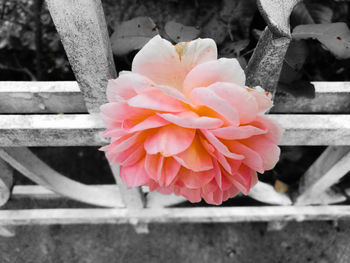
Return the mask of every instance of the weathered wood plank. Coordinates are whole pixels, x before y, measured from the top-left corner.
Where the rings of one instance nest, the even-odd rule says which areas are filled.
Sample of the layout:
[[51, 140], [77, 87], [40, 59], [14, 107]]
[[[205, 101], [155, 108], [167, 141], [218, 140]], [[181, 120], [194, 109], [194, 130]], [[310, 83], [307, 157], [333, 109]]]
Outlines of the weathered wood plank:
[[9, 199], [11, 195], [11, 190], [13, 183], [13, 169], [6, 163], [0, 158], [0, 207], [6, 204]]
[[106, 97], [105, 92], [108, 79], [116, 77], [116, 73], [108, 33], [103, 10], [102, 5], [100, 0], [46, 0], [47, 4], [54, 23], [60, 36], [76, 78], [82, 90], [85, 100], [89, 112], [99, 112], [99, 106], [106, 102]]
[[[38, 82], [4, 81], [0, 83], [0, 113], [12, 114], [33, 113], [85, 113], [87, 112], [83, 97], [77, 82], [72, 81]], [[296, 98], [289, 94], [277, 91], [274, 106], [270, 112], [273, 113], [337, 113], [350, 113], [350, 82], [311, 82], [315, 87], [315, 98]]]
[[295, 205], [300, 205], [319, 204], [323, 200], [320, 197], [323, 193], [333, 185], [339, 181], [344, 175], [350, 171], [350, 146], [342, 147], [337, 147], [331, 146], [326, 149], [321, 155], [309, 168], [300, 180], [299, 195], [296, 199]]
[[21, 210], [0, 210], [0, 225], [37, 225], [60, 224], [120, 224], [137, 222], [144, 223], [224, 223], [247, 222], [276, 221], [298, 221], [315, 220], [319, 221], [326, 220], [335, 220], [350, 219], [350, 206], [274, 206], [252, 207], [207, 207], [185, 208], [147, 208], [139, 210], [130, 210], [125, 208], [105, 209], [43, 209]]
[[[124, 207], [121, 201], [120, 192], [113, 189], [103, 189], [90, 185], [85, 185], [79, 182], [70, 179], [62, 175], [51, 168], [42, 161], [26, 148], [22, 147], [13, 147], [11, 148], [0, 148], [0, 157], [14, 168], [30, 179], [38, 184], [42, 185], [57, 193], [75, 200], [95, 205], [107, 207]], [[114, 187], [117, 188], [116, 184]]]
[[[104, 129], [104, 124], [98, 114], [73, 114], [69, 115], [0, 115], [0, 146], [5, 147], [28, 146], [93, 146], [106, 144], [107, 140], [99, 135]], [[280, 123], [285, 130], [281, 145], [350, 145], [350, 115], [309, 115], [303, 114], [292, 115], [290, 114], [286, 115], [270, 114], [269, 117]]]
[[273, 98], [275, 97], [276, 89], [285, 55], [289, 46], [291, 39], [286, 37], [282, 37], [276, 38], [270, 30], [270, 29], [266, 27], [262, 34], [251, 58], [250, 59], [245, 72], [247, 76], [246, 85], [254, 87], [255, 86], [261, 86], [267, 91], [271, 93]]
[[85, 113], [87, 112], [83, 97], [77, 82], [73, 81], [41, 81], [36, 82], [14, 81], [4, 81], [0, 83], [0, 113], [7, 113], [5, 114], [13, 113], [17, 114], [28, 113]]

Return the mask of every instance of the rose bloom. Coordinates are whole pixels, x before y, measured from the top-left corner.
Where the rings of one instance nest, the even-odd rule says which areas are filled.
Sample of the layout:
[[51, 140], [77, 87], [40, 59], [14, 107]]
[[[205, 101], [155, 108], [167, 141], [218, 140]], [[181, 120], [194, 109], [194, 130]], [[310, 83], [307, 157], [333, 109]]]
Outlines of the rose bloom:
[[280, 150], [277, 145], [280, 140], [282, 129], [275, 123], [263, 115], [272, 105], [271, 96], [259, 87], [253, 89], [245, 86], [245, 74], [236, 59], [217, 58], [217, 48], [213, 39], [199, 39], [174, 45], [157, 35], [153, 38], [138, 52], [133, 61], [131, 71], [122, 71], [118, 78], [108, 82], [107, 95], [109, 102], [101, 107], [101, 113], [107, 127], [102, 136], [111, 137], [111, 143], [100, 150], [106, 151], [106, 156], [111, 164], [120, 163], [120, 176], [128, 187], [149, 186], [150, 190], [168, 194], [172, 193], [183, 196], [192, 202], [199, 202], [202, 198], [208, 203], [217, 205], [239, 193], [248, 194], [250, 188], [257, 183], [257, 172], [261, 173], [274, 167], [279, 158]]

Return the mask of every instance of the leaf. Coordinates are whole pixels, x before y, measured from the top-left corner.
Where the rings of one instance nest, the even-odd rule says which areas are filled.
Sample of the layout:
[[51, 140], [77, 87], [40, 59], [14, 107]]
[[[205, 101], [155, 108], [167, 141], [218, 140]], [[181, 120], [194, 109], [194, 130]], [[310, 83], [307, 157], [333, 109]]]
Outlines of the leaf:
[[155, 24], [151, 18], [147, 17], [139, 17], [123, 22], [115, 27], [115, 32], [112, 34], [111, 39], [112, 50], [115, 55], [120, 56], [125, 55], [134, 50], [140, 49], [153, 37], [158, 34], [158, 30]]
[[341, 23], [324, 24], [320, 24], [300, 25], [295, 28], [292, 35], [294, 39], [298, 40], [301, 39], [310, 39], [308, 38], [316, 39], [323, 44], [323, 46], [331, 52], [336, 58], [341, 59], [345, 59], [350, 58], [350, 33], [349, 29], [345, 23], [339, 22]]
[[313, 84], [308, 81], [302, 80], [297, 80], [290, 83], [285, 83], [279, 82], [279, 84], [278, 89], [282, 91], [286, 92], [292, 95], [297, 98], [300, 97], [311, 98], [309, 99], [315, 98], [315, 89]]
[[257, 3], [260, 11], [263, 17], [267, 23], [271, 31], [277, 35], [281, 36], [290, 37], [290, 28], [289, 21], [290, 15], [294, 7], [297, 3], [302, 0], [258, 0]]
[[202, 29], [203, 37], [208, 37], [214, 39], [217, 45], [219, 45], [223, 43], [228, 33], [227, 30], [226, 25], [225, 23], [221, 21], [220, 17], [216, 16], [213, 16], [210, 20]]
[[331, 23], [332, 21], [333, 14], [333, 10], [330, 8], [324, 5], [317, 3], [306, 3], [302, 2], [298, 4], [297, 4], [294, 9], [291, 15], [291, 24], [295, 26], [297, 25], [304, 24], [315, 24]]
[[170, 21], [166, 23], [165, 27], [165, 31], [168, 36], [176, 43], [189, 41], [198, 38], [200, 31], [194, 27], [190, 26], [185, 26], [180, 23], [174, 22], [175, 21]]

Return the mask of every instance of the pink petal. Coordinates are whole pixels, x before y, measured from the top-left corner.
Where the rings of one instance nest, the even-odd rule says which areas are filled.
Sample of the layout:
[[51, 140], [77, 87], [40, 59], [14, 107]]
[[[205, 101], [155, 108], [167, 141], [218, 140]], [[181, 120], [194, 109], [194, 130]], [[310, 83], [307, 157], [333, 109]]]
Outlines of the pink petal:
[[180, 194], [190, 201], [190, 202], [194, 203], [202, 201], [201, 200], [201, 189], [195, 189], [181, 188], [180, 190]]
[[134, 187], [144, 185], [149, 183], [153, 181], [152, 180], [148, 175], [144, 167], [145, 159], [144, 157], [143, 159], [136, 163], [136, 164], [128, 166], [121, 166], [120, 169], [120, 176], [128, 187]]
[[258, 113], [258, 107], [255, 98], [248, 92], [246, 88], [237, 85], [233, 83], [216, 83], [208, 87], [208, 88], [212, 90], [219, 96], [227, 101], [233, 107], [238, 111], [240, 122], [241, 124], [245, 124], [250, 122], [254, 120]]
[[171, 124], [158, 129], [155, 134], [148, 136], [144, 144], [145, 149], [148, 154], [153, 154], [160, 153], [166, 157], [170, 156], [175, 155], [187, 149], [191, 144], [194, 138], [196, 132], [194, 129], [190, 129], [184, 128], [177, 126]]
[[236, 127], [230, 126], [211, 130], [212, 134], [220, 138], [230, 140], [244, 139], [253, 136], [267, 133], [267, 130], [258, 128], [250, 125], [246, 125], [248, 126], [242, 126]]
[[164, 156], [163, 156], [159, 154], [149, 155], [151, 154], [146, 154], [145, 163], [145, 169], [149, 176], [150, 177], [157, 182], [158, 182], [162, 174], [162, 168], [164, 160]]
[[111, 102], [113, 103], [108, 103], [101, 106], [100, 108], [102, 116], [106, 116], [107, 117], [115, 122], [117, 121], [120, 122], [126, 119], [135, 118], [142, 116], [144, 116], [149, 114], [153, 111], [136, 108], [135, 108], [128, 105], [128, 103], [124, 102]]
[[244, 156], [239, 154], [230, 152], [230, 150], [219, 140], [210, 132], [206, 130], [202, 129], [201, 131], [211, 144], [221, 153], [227, 157], [238, 160], [240, 160], [244, 159]]
[[215, 111], [222, 116], [231, 124], [235, 126], [239, 125], [239, 116], [237, 110], [230, 105], [226, 100], [220, 97], [213, 91], [207, 88], [196, 88], [191, 92], [190, 97], [191, 101], [196, 105], [201, 106], [205, 106]]
[[214, 129], [222, 126], [223, 122], [222, 120], [216, 118], [206, 117], [200, 117], [196, 114], [194, 112], [186, 111], [187, 112], [183, 112], [176, 114], [167, 113], [161, 114], [157, 114], [166, 120], [177, 125], [185, 128], [198, 129]]
[[191, 189], [196, 189], [201, 187], [207, 184], [214, 178], [214, 174], [213, 170], [212, 170], [197, 172], [192, 171], [182, 167], [178, 175], [180, 180], [184, 183], [185, 186]]
[[259, 113], [263, 113], [270, 109], [273, 105], [272, 98], [271, 100], [271, 95], [260, 87], [256, 87], [254, 89], [248, 88], [248, 91], [255, 97], [258, 107], [258, 109]]
[[145, 77], [131, 72], [126, 73], [128, 74], [122, 74], [116, 79], [112, 79], [108, 81], [107, 90], [107, 97], [110, 102], [118, 102], [122, 100], [127, 100], [135, 96], [139, 93], [146, 90], [151, 89], [153, 84], [152, 81]]
[[168, 186], [173, 182], [177, 175], [181, 167], [180, 163], [179, 163], [173, 158], [166, 158], [164, 164], [163, 172], [163, 176], [160, 181], [160, 185], [163, 186], [167, 187]]
[[183, 93], [178, 90], [178, 89], [167, 86], [155, 86], [155, 88], [163, 92], [164, 94], [169, 96], [173, 98], [183, 102], [187, 104], [190, 104], [190, 102]]
[[132, 127], [128, 132], [131, 133], [138, 131], [161, 127], [166, 125], [170, 123], [157, 115], [154, 115], [147, 118], [141, 122]]
[[102, 134], [103, 137], [113, 137], [118, 138], [127, 134], [127, 131], [123, 129], [119, 128], [113, 129], [113, 128], [111, 129], [106, 129]]
[[222, 188], [222, 177], [221, 170], [217, 161], [215, 160], [213, 160], [213, 168], [215, 177], [214, 177], [217, 184], [220, 189]]
[[180, 101], [164, 94], [159, 90], [149, 90], [151, 91], [144, 92], [132, 98], [128, 101], [128, 104], [133, 107], [140, 108], [172, 112], [179, 112], [187, 110], [187, 109], [184, 104]]
[[283, 129], [280, 125], [280, 124], [264, 116], [257, 116], [257, 118], [250, 124], [261, 129], [263, 129], [267, 130], [267, 133], [263, 136], [266, 138], [270, 140], [277, 145], [280, 141], [283, 133]]
[[227, 145], [232, 152], [233, 150], [242, 154], [245, 158], [241, 161], [252, 169], [261, 173], [265, 172], [264, 171], [264, 167], [263, 160], [259, 154], [250, 148], [243, 144], [236, 141], [227, 141]]
[[194, 88], [205, 87], [217, 82], [227, 82], [234, 83], [240, 86], [244, 86], [245, 82], [245, 75], [239, 63], [236, 59], [230, 59], [222, 58], [212, 61], [206, 62], [195, 67], [189, 72], [184, 81], [184, 93], [189, 95]]
[[200, 141], [197, 135], [195, 137], [191, 145], [184, 151], [174, 156], [173, 157], [183, 166], [193, 171], [203, 171], [212, 169], [213, 167], [212, 159], [210, 155], [205, 150]]
[[264, 169], [265, 170], [269, 170], [273, 168], [275, 166], [279, 159], [280, 153], [280, 149], [276, 144], [265, 138], [261, 136], [257, 136], [244, 140], [240, 141], [244, 144], [260, 155], [263, 161]]
[[138, 161], [145, 155], [145, 151], [143, 145], [141, 144], [142, 145], [138, 145], [134, 150], [133, 148], [132, 152], [129, 151], [124, 153], [125, 158], [119, 163], [123, 166], [127, 166], [135, 164]]

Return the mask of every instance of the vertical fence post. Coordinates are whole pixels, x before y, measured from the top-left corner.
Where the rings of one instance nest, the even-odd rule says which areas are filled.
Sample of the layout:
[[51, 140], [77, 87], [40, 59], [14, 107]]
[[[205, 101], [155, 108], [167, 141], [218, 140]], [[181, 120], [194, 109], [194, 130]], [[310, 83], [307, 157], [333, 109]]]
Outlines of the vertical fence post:
[[108, 33], [102, 5], [100, 0], [46, 0], [54, 23], [57, 29], [71, 65], [84, 97], [87, 108], [89, 112], [99, 112], [99, 107], [106, 102], [106, 92], [107, 80], [116, 77], [116, 73]]

